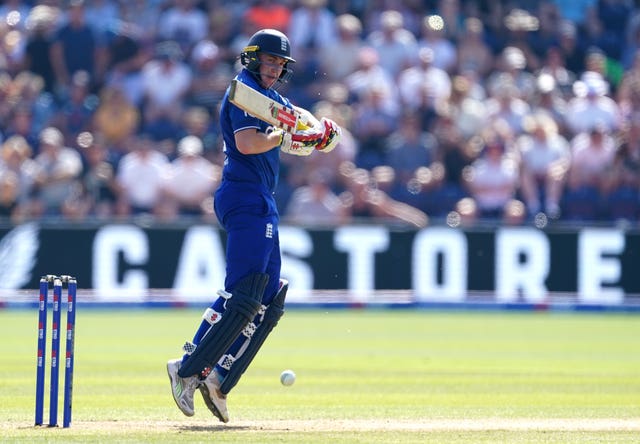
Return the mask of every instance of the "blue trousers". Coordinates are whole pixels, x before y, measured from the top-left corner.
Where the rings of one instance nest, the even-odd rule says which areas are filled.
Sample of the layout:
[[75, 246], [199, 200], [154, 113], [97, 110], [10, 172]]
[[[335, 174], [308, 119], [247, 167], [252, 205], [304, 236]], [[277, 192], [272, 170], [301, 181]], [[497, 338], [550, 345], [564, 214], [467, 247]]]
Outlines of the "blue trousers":
[[215, 208], [217, 217], [227, 234], [226, 249], [226, 267], [225, 290], [232, 292], [234, 286], [241, 279], [253, 273], [267, 273], [269, 277], [269, 282], [265, 291], [265, 302], [270, 302], [277, 292], [280, 278], [281, 260], [278, 227], [279, 218], [274, 197], [270, 193], [252, 186], [227, 182], [222, 184], [215, 196]]

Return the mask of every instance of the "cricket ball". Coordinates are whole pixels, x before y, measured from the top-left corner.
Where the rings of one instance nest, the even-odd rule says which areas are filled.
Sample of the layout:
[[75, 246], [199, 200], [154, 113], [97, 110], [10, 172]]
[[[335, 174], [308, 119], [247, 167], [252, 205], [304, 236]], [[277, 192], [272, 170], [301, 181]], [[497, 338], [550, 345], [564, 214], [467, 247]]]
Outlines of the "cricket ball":
[[295, 373], [291, 370], [286, 370], [281, 373], [280, 378], [280, 382], [285, 386], [291, 386], [295, 381], [296, 377]]

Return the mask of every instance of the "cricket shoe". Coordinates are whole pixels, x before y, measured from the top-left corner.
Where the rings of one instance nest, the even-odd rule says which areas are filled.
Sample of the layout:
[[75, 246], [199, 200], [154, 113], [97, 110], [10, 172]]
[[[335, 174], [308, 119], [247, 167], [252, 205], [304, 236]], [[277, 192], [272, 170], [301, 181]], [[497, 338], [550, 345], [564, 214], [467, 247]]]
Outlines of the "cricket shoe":
[[221, 422], [225, 423], [229, 422], [229, 416], [226, 403], [226, 396], [220, 390], [220, 382], [218, 374], [214, 369], [206, 378], [199, 387], [201, 394], [206, 405], [215, 417], [219, 419]]
[[195, 412], [194, 407], [194, 393], [200, 383], [200, 381], [197, 375], [191, 376], [187, 378], [183, 378], [178, 375], [178, 372], [181, 366], [182, 358], [171, 360], [167, 362], [167, 371], [171, 384], [172, 394], [175, 402], [179, 409], [187, 416], [193, 416]]

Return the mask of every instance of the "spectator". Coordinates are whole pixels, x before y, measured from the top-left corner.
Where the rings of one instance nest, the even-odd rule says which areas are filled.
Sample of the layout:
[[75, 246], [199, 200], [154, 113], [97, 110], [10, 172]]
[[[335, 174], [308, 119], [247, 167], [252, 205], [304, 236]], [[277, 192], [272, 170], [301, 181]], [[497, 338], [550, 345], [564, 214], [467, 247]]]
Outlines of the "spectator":
[[543, 72], [536, 77], [536, 90], [533, 95], [530, 103], [531, 107], [531, 114], [546, 113], [554, 120], [558, 127], [559, 133], [564, 134], [569, 134], [566, 125], [567, 102], [563, 99], [563, 95], [560, 89], [558, 88], [554, 77], [550, 74]]
[[179, 157], [172, 162], [163, 182], [164, 205], [170, 206], [169, 213], [175, 216], [185, 216], [194, 217], [213, 216], [213, 192], [220, 182], [221, 168], [202, 157], [203, 149], [202, 141], [196, 136], [191, 135], [183, 138], [179, 141], [177, 149]]
[[101, 83], [101, 73], [97, 73], [98, 43], [95, 37], [94, 30], [87, 24], [85, 14], [85, 0], [70, 0], [67, 21], [55, 35], [50, 51], [50, 57], [56, 79], [56, 91], [60, 99], [64, 101], [67, 97], [67, 91], [70, 86], [72, 77], [78, 70], [87, 72], [92, 82], [91, 89]]
[[[470, 72], [465, 75], [457, 75], [452, 80], [451, 96], [447, 107], [451, 113], [452, 119], [457, 131], [463, 140], [469, 140], [475, 135], [480, 134], [483, 128], [487, 126], [488, 120], [485, 98], [486, 92], [480, 83], [476, 80]], [[431, 127], [431, 121], [427, 121], [426, 127]], [[435, 118], [435, 115], [429, 115], [430, 118]]]
[[464, 25], [464, 30], [456, 46], [457, 52], [456, 59], [457, 63], [456, 72], [461, 73], [471, 71], [480, 77], [485, 78], [494, 66], [494, 57], [489, 46], [484, 40], [484, 25], [477, 17], [470, 17], [465, 20]]
[[601, 193], [605, 185], [606, 172], [613, 166], [616, 148], [613, 137], [609, 133], [605, 124], [595, 124], [589, 131], [577, 134], [571, 141], [571, 159], [567, 179], [567, 189], [565, 190], [562, 208], [563, 212], [563, 218], [570, 220], [598, 220], [601, 216]]
[[153, 148], [153, 141], [148, 134], [143, 133], [131, 138], [132, 151], [124, 156], [119, 163], [116, 172], [118, 200], [116, 212], [118, 216], [127, 216], [145, 214], [149, 215], [160, 214], [162, 193], [162, 182], [168, 171], [170, 164], [167, 156]]
[[604, 178], [604, 185], [603, 189], [606, 217], [614, 221], [620, 220], [637, 221], [640, 216], [640, 116], [635, 115], [630, 118], [621, 141], [617, 147], [614, 159]]
[[31, 125], [31, 131], [37, 133], [50, 124], [55, 117], [58, 107], [54, 101], [52, 95], [43, 91], [44, 83], [42, 78], [27, 71], [22, 71], [14, 77], [12, 84], [12, 90], [13, 96], [9, 100], [14, 109], [18, 107], [24, 107], [29, 109], [32, 115]]
[[157, 44], [155, 57], [144, 65], [142, 72], [143, 108], [143, 127], [155, 140], [170, 139], [174, 136], [179, 125], [180, 118], [191, 83], [193, 74], [189, 66], [183, 62], [183, 53], [177, 43], [172, 41], [168, 41]]
[[431, 48], [434, 54], [434, 62], [435, 66], [448, 72], [452, 73], [457, 65], [457, 50], [453, 43], [446, 38], [445, 24], [441, 16], [435, 14], [425, 16], [423, 19], [420, 37], [418, 40], [418, 46]]
[[358, 69], [343, 80], [348, 89], [350, 95], [355, 102], [362, 102], [371, 96], [371, 92], [375, 89], [378, 95], [380, 95], [383, 101], [382, 106], [388, 114], [397, 114], [399, 111], [399, 106], [397, 102], [397, 88], [393, 79], [379, 63], [379, 56], [373, 47], [364, 46], [358, 55]]
[[496, 61], [497, 65], [486, 81], [487, 89], [492, 96], [500, 95], [500, 90], [503, 84], [508, 83], [517, 89], [517, 95], [521, 98], [526, 101], [530, 99], [535, 89], [535, 77], [527, 69], [527, 59], [523, 51], [519, 48], [512, 46], [508, 46], [502, 52], [500, 56]]
[[290, 22], [287, 34], [292, 44], [292, 53], [296, 54], [296, 60], [311, 57], [315, 54], [317, 50], [332, 43], [336, 40], [337, 33], [334, 13], [327, 6], [327, 0], [300, 0], [298, 7], [293, 10], [290, 18]]
[[619, 128], [621, 123], [621, 111], [619, 106], [612, 98], [607, 95], [609, 91], [607, 83], [598, 72], [591, 71], [587, 71], [573, 85], [574, 97], [568, 102], [567, 117], [567, 126], [573, 135], [590, 131], [597, 124], [604, 125], [607, 131], [613, 131]]
[[379, 56], [381, 65], [391, 77], [395, 79], [402, 71], [410, 66], [413, 62], [417, 48], [416, 38], [409, 30], [404, 27], [403, 17], [400, 12], [393, 10], [386, 10], [382, 12], [380, 19], [380, 29], [372, 31], [367, 37], [366, 41], [371, 47], [375, 49]]
[[575, 73], [569, 70], [566, 65], [563, 54], [559, 48], [555, 46], [548, 47], [548, 49], [542, 62], [542, 66], [536, 73], [536, 77], [538, 80], [544, 75], [548, 76], [553, 80], [553, 84], [560, 94], [563, 100], [566, 100], [570, 98], [572, 94], [572, 86], [576, 79]]
[[227, 87], [235, 73], [228, 64], [221, 60], [221, 55], [218, 47], [212, 40], [201, 40], [194, 48], [191, 57], [191, 63], [193, 75], [187, 97], [187, 101], [188, 105], [203, 107], [214, 113], [221, 101], [225, 93]]
[[13, 171], [4, 172], [0, 177], [0, 221], [7, 221], [7, 220], [16, 222], [19, 221], [19, 215], [18, 188], [19, 182], [16, 174]]
[[103, 220], [114, 217], [115, 213], [118, 191], [115, 174], [115, 165], [113, 160], [109, 158], [109, 151], [103, 136], [99, 133], [93, 134], [86, 132], [79, 135], [78, 140], [84, 162], [82, 180], [85, 212], [86, 216], [97, 218]]
[[181, 136], [192, 135], [196, 136], [203, 143], [204, 157], [210, 161], [218, 165], [222, 165], [224, 160], [224, 155], [221, 144], [218, 128], [209, 111], [203, 107], [191, 106], [185, 110], [182, 120], [182, 125]]
[[82, 162], [81, 157], [75, 149], [65, 146], [63, 133], [56, 127], [47, 127], [40, 133], [40, 151], [35, 160], [38, 167], [38, 173], [35, 179], [36, 214], [46, 216], [62, 216], [69, 215], [70, 206], [78, 199], [81, 193], [80, 176], [82, 172]]
[[396, 115], [385, 108], [385, 94], [382, 88], [373, 87], [363, 101], [357, 104], [352, 124], [353, 135], [357, 137], [360, 142], [360, 148], [356, 156], [356, 162], [357, 166], [367, 169], [386, 163], [386, 158], [387, 150], [386, 139], [396, 130], [398, 123], [398, 119]]
[[431, 210], [434, 215], [442, 215], [448, 213], [459, 199], [467, 196], [462, 179], [465, 168], [475, 160], [477, 153], [463, 136], [455, 121], [455, 115], [450, 107], [443, 107], [438, 110], [438, 114], [433, 126], [432, 133], [436, 138], [438, 148], [435, 161], [431, 165], [428, 172], [431, 178], [427, 181], [422, 180], [430, 185], [426, 188], [431, 190], [432, 195], [430, 200], [432, 204]]
[[0, 177], [4, 177], [5, 175], [14, 177], [15, 183], [16, 205], [11, 211], [11, 216], [20, 220], [33, 216], [33, 204], [32, 199], [36, 180], [38, 173], [39, 167], [32, 158], [32, 148], [22, 136], [15, 135], [10, 137], [3, 143], [1, 148], [0, 169]]
[[134, 105], [130, 103], [122, 90], [115, 86], [102, 88], [99, 105], [93, 117], [93, 128], [103, 136], [107, 145], [124, 152], [126, 150], [125, 143], [137, 130], [140, 124], [141, 117], [139, 111]]
[[[232, 67], [237, 61], [237, 56], [238, 52], [232, 52], [236, 45], [241, 45], [240, 51], [242, 50], [250, 38], [252, 34], [246, 35], [242, 34], [249, 28], [254, 29], [256, 26], [248, 21], [242, 19], [242, 15], [246, 10], [238, 3], [221, 0], [215, 1], [213, 0], [208, 2], [209, 27], [208, 38], [218, 46], [220, 60]], [[224, 7], [216, 7], [216, 3], [222, 3]]]
[[320, 56], [322, 48], [332, 45], [337, 39], [337, 33], [334, 13], [327, 6], [327, 0], [301, 0], [297, 8], [292, 11], [288, 35], [292, 44], [292, 53], [296, 55], [295, 74], [288, 83], [288, 95], [292, 102], [306, 109], [310, 109], [324, 89], [325, 81], [325, 75], [319, 75], [321, 61]]
[[516, 149], [521, 159], [520, 178], [521, 195], [527, 207], [528, 214], [532, 216], [542, 211], [546, 213], [549, 217], [556, 218], [560, 217], [560, 200], [571, 156], [569, 142], [558, 131], [558, 127], [554, 120], [546, 113], [530, 115], [525, 121], [525, 133], [516, 139]]
[[[530, 47], [539, 63], [541, 64], [544, 59], [547, 55], [548, 50], [552, 47], [557, 47], [558, 43], [558, 32], [559, 26], [562, 20], [556, 7], [548, 2], [539, 2], [535, 7], [531, 9], [538, 21], [539, 26], [537, 31], [530, 32], [527, 39]], [[540, 64], [537, 67], [530, 70], [534, 72], [540, 68]], [[532, 64], [529, 68], [533, 68]]]
[[83, 71], [76, 71], [72, 77], [69, 92], [69, 98], [64, 103], [56, 114], [56, 123], [60, 128], [64, 128], [65, 139], [69, 141], [74, 140], [80, 133], [91, 129], [94, 114], [98, 105], [98, 98], [94, 95], [90, 93], [90, 85], [91, 81], [88, 74]]
[[432, 109], [436, 107], [438, 103], [449, 100], [452, 88], [451, 80], [447, 72], [434, 66], [433, 62], [434, 55], [432, 50], [428, 47], [424, 47], [419, 50], [418, 57], [418, 61], [415, 65], [401, 71], [397, 77], [398, 81], [398, 88], [402, 103], [406, 108], [411, 110], [424, 109]]
[[523, 122], [526, 116], [531, 113], [531, 109], [530, 105], [521, 95], [521, 90], [512, 82], [510, 76], [503, 79], [504, 83], [500, 86], [495, 85], [495, 88], [486, 103], [487, 114], [490, 122], [502, 122], [506, 123], [513, 134], [521, 134], [523, 130]]
[[371, 33], [382, 28], [382, 17], [387, 10], [395, 10], [401, 14], [404, 25], [404, 27], [417, 37], [420, 32], [424, 10], [424, 6], [416, 2], [411, 2], [391, 0], [392, 1], [370, 2], [366, 5], [366, 11], [355, 13], [363, 20], [364, 28], [367, 34]]
[[518, 165], [513, 153], [507, 152], [506, 142], [499, 135], [491, 133], [483, 137], [483, 147], [481, 156], [473, 161], [463, 174], [463, 179], [469, 191], [470, 196], [477, 206], [478, 216], [483, 219], [503, 220], [507, 215], [507, 208], [516, 196], [518, 189]]
[[2, 20], [2, 26], [0, 29], [0, 36], [2, 44], [0, 48], [0, 67], [3, 71], [8, 73], [13, 76], [17, 75], [22, 69], [24, 62], [24, 40], [26, 35], [25, 24], [26, 15], [22, 16], [16, 11], [14, 11]]
[[333, 82], [341, 81], [358, 69], [358, 56], [364, 44], [362, 37], [362, 24], [359, 18], [350, 14], [342, 14], [336, 18], [337, 37], [335, 41], [329, 43], [318, 49], [318, 57], [321, 70], [327, 74], [327, 80]]
[[50, 53], [59, 13], [57, 8], [44, 5], [38, 5], [33, 8], [30, 13], [27, 20], [28, 22], [23, 61], [23, 68], [42, 78], [44, 82], [44, 90], [49, 93], [55, 93], [56, 78]]
[[15, 96], [13, 92], [13, 84], [11, 75], [5, 72], [0, 69], [0, 116], [1, 128], [5, 130], [6, 123], [10, 118], [16, 104], [15, 101]]
[[637, 105], [640, 99], [640, 51], [634, 56], [633, 63], [625, 73], [622, 79], [618, 89], [613, 97], [617, 102], [620, 107], [622, 118], [626, 119], [638, 109]]
[[25, 103], [20, 103], [12, 110], [7, 127], [5, 129], [5, 138], [8, 139], [13, 136], [18, 136], [24, 139], [30, 148], [30, 152], [37, 154], [39, 151], [39, 133], [34, 121], [34, 114], [30, 105]]
[[331, 189], [328, 175], [323, 170], [314, 170], [309, 177], [308, 175], [307, 184], [296, 188], [291, 197], [285, 212], [286, 219], [291, 223], [309, 225], [329, 225], [334, 226], [342, 224], [346, 222], [347, 218], [346, 208], [340, 199]]
[[558, 45], [563, 58], [566, 63], [567, 69], [577, 75], [584, 70], [586, 54], [584, 43], [580, 40], [582, 36], [579, 33], [575, 23], [574, 22], [565, 20], [560, 22], [559, 29], [559, 38]]
[[[539, 69], [539, 54], [537, 54], [532, 44], [535, 42], [534, 37], [542, 38], [542, 34], [540, 30], [540, 20], [525, 9], [517, 8], [513, 8], [504, 18], [504, 26], [506, 31], [505, 42], [507, 54], [503, 53], [503, 57], [507, 58], [511, 55], [507, 53], [517, 49], [524, 60], [523, 65], [528, 67], [532, 71]], [[510, 60], [505, 60], [508, 64]]]
[[106, 37], [106, 47], [104, 51], [103, 69], [105, 73], [103, 88], [120, 88], [132, 104], [139, 106], [142, 101], [142, 81], [141, 71], [143, 66], [152, 57], [144, 41], [144, 31], [137, 25], [130, 22], [120, 21], [111, 27]]
[[592, 47], [587, 52], [585, 58], [585, 68], [580, 77], [583, 81], [586, 76], [590, 76], [593, 72], [597, 74], [605, 81], [607, 94], [614, 98], [623, 76], [615, 60], [608, 58], [606, 54], [600, 49], [596, 47]]
[[434, 160], [436, 156], [437, 146], [437, 142], [434, 136], [422, 129], [420, 120], [417, 115], [408, 112], [400, 119], [399, 128], [390, 135], [388, 139], [388, 151], [386, 157], [387, 163], [395, 172], [397, 179], [400, 183], [407, 184], [414, 175], [417, 168], [424, 167], [428, 167]]
[[207, 37], [209, 24], [207, 16], [201, 9], [197, 8], [195, 0], [174, 0], [170, 2], [170, 7], [161, 13], [158, 20], [157, 36], [158, 40], [173, 41], [177, 43], [184, 54], [188, 55], [195, 44]]

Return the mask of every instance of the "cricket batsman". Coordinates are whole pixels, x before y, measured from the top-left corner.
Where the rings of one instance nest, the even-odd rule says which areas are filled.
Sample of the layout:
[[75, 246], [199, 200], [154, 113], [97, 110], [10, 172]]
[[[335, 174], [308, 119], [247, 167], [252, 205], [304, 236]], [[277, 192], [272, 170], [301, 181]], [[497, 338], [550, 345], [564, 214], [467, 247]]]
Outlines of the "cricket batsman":
[[296, 127], [290, 132], [278, 129], [242, 110], [229, 100], [229, 88], [221, 104], [220, 123], [224, 144], [225, 159], [221, 184], [215, 193], [215, 213], [227, 236], [225, 289], [217, 291], [218, 297], [206, 311], [192, 341], [185, 344], [183, 357], [168, 361], [167, 368], [173, 397], [179, 409], [187, 416], [194, 416], [194, 393], [198, 388], [207, 407], [221, 422], [228, 422], [227, 395], [237, 383], [283, 314], [288, 282], [280, 278], [281, 262], [278, 225], [279, 217], [274, 196], [278, 178], [280, 152], [307, 157], [317, 151], [327, 153], [334, 149], [342, 132], [339, 126], [329, 119], [316, 120], [308, 111], [293, 106], [289, 100], [277, 92], [278, 86], [288, 80], [293, 72], [290, 67], [294, 62], [288, 37], [276, 29], [263, 29], [253, 35], [239, 56], [243, 70], [234, 78], [264, 95], [307, 116], [307, 122]]

